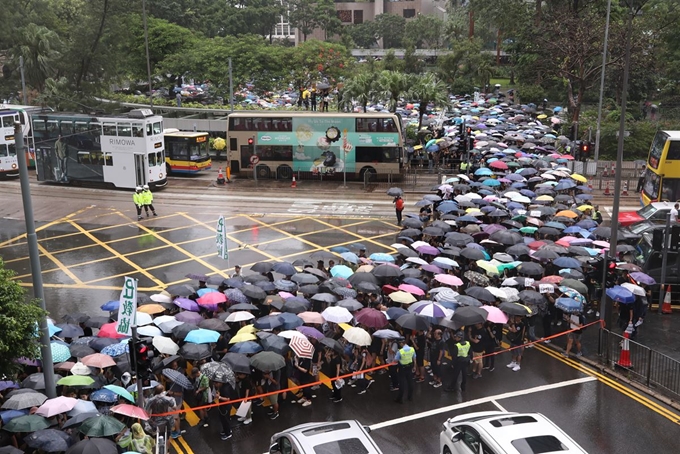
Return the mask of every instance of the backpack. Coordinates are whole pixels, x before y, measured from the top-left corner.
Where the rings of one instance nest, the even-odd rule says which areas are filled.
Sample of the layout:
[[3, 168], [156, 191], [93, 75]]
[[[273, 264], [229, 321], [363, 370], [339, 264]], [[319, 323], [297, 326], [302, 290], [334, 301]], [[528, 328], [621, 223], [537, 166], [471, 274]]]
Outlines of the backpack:
[[404, 209], [404, 203], [403, 199], [399, 198], [396, 202], [396, 209], [401, 211], [402, 210]]

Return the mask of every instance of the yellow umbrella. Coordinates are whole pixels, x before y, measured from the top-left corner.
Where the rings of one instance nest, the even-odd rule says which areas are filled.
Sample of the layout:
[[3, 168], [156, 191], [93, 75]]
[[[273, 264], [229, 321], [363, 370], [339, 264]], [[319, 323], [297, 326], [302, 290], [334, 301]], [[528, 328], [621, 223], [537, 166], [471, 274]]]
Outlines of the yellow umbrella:
[[538, 115], [536, 118], [539, 119], [543, 119], [547, 118], [547, 115], [543, 114]]
[[483, 260], [477, 260], [476, 263], [480, 268], [485, 270], [488, 275], [498, 275], [500, 274], [498, 268], [491, 263], [487, 261]]
[[559, 212], [554, 216], [562, 216], [574, 219], [578, 217], [578, 214], [573, 211], [569, 210], [563, 210]]
[[413, 147], [414, 152], [415, 151], [424, 149], [423, 148], [423, 146], [421, 145], [417, 145]]
[[242, 332], [244, 333], [238, 332], [237, 335], [232, 338], [229, 342], [229, 344], [233, 344], [241, 342], [250, 341], [256, 341], [258, 338], [254, 334], [250, 333]]
[[249, 324], [242, 327], [237, 333], [237, 335], [242, 334], [253, 334], [257, 331], [259, 331], [254, 326]]
[[579, 182], [585, 183], [587, 182], [587, 178], [579, 174], [578, 174], [575, 173], [570, 175], [572, 179], [573, 179]]
[[353, 327], [347, 323], [341, 323], [337, 325], [345, 331]]
[[481, 212], [482, 211], [478, 208], [468, 208], [467, 210], [466, 208], [466, 213], [479, 212]]
[[358, 268], [357, 268], [356, 272], [365, 272], [370, 273], [374, 268], [374, 266], [372, 265], [363, 265]]
[[416, 302], [417, 300], [413, 295], [407, 292], [401, 290], [388, 294], [389, 298], [393, 301], [402, 304], [410, 304]]
[[580, 211], [584, 212], [588, 210], [592, 210], [595, 208], [591, 205], [582, 205], [577, 208]]
[[547, 201], [551, 202], [555, 200], [554, 199], [552, 196], [546, 195], [540, 195], [542, 196], [538, 196], [535, 200], [540, 201]]
[[139, 306], [137, 310], [139, 312], [141, 312], [146, 313], [151, 315], [165, 312], [165, 308], [159, 304], [146, 304], [148, 305]]

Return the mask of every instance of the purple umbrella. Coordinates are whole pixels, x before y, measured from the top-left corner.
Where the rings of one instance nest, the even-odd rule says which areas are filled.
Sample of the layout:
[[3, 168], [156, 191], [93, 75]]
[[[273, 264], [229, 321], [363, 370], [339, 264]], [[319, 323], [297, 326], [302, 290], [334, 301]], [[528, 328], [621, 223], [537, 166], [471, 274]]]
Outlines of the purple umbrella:
[[203, 318], [200, 314], [193, 312], [185, 311], [187, 312], [182, 312], [176, 315], [175, 318], [179, 321], [186, 322], [184, 323], [198, 324], [201, 320], [202, 322]]
[[198, 312], [199, 310], [199, 304], [194, 301], [187, 298], [178, 298], [174, 300], [174, 304], [178, 306], [178, 307], [187, 311]]
[[427, 245], [423, 245], [415, 249], [419, 252], [419, 253], [429, 255], [433, 255], [435, 256], [440, 254], [438, 253], [440, 253], [438, 249], [432, 246]]
[[443, 270], [436, 266], [432, 264], [427, 264], [429, 265], [424, 265], [420, 268], [424, 271], [425, 271], [437, 274], [442, 274]]
[[307, 326], [299, 326], [295, 329], [300, 332], [306, 336], [314, 338], [318, 340], [324, 338], [324, 334], [315, 328]]
[[655, 279], [648, 275], [642, 272], [632, 272], [634, 273], [630, 273], [630, 277], [634, 279], [636, 281], [643, 284], [650, 285], [655, 285], [656, 283]]
[[15, 388], [19, 388], [19, 385], [16, 383], [12, 381], [0, 381], [0, 392], [7, 390], [5, 389]]
[[490, 224], [492, 225], [488, 225], [483, 228], [484, 233], [490, 235], [498, 231], [505, 230], [507, 230], [507, 228], [499, 224]]

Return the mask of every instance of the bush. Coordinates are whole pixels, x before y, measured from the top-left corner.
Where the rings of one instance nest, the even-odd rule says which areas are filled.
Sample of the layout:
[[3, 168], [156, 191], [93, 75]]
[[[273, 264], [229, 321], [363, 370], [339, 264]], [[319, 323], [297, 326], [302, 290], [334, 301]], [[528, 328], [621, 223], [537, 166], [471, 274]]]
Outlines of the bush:
[[474, 86], [473, 82], [467, 79], [461, 78], [456, 78], [451, 84], [450, 89], [451, 93], [458, 95], [463, 95], [467, 94], [471, 95], [474, 91]]
[[519, 93], [519, 97], [522, 104], [532, 103], [537, 104], [541, 104], [546, 97], [546, 91], [540, 86], [533, 85], [531, 86], [525, 85], [521, 85], [515, 90]]

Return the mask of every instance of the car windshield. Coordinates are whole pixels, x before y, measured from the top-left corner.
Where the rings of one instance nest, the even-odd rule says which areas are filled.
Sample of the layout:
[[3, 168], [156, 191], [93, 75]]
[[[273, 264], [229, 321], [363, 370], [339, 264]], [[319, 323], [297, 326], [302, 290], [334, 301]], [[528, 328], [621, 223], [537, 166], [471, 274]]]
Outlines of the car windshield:
[[517, 451], [521, 454], [534, 454], [549, 453], [561, 451], [568, 451], [568, 448], [556, 437], [549, 435], [544, 435], [542, 436], [537, 436], [513, 440], [512, 444]]
[[643, 266], [647, 261], [649, 257], [653, 250], [651, 245], [652, 237], [652, 232], [645, 232], [643, 236], [638, 242], [636, 246], [637, 252], [636, 261], [639, 266]]
[[636, 234], [640, 234], [642, 233], [651, 227], [655, 225], [651, 222], [647, 221], [643, 221], [643, 222], [636, 223], [630, 226], [629, 229], [632, 233]]
[[651, 204], [644, 207], [637, 211], [638, 215], [640, 215], [642, 218], [647, 219], [651, 218], [657, 210], [658, 209]]
[[314, 452], [317, 454], [368, 454], [369, 452], [361, 440], [357, 438], [346, 439], [333, 441], [314, 446]]

